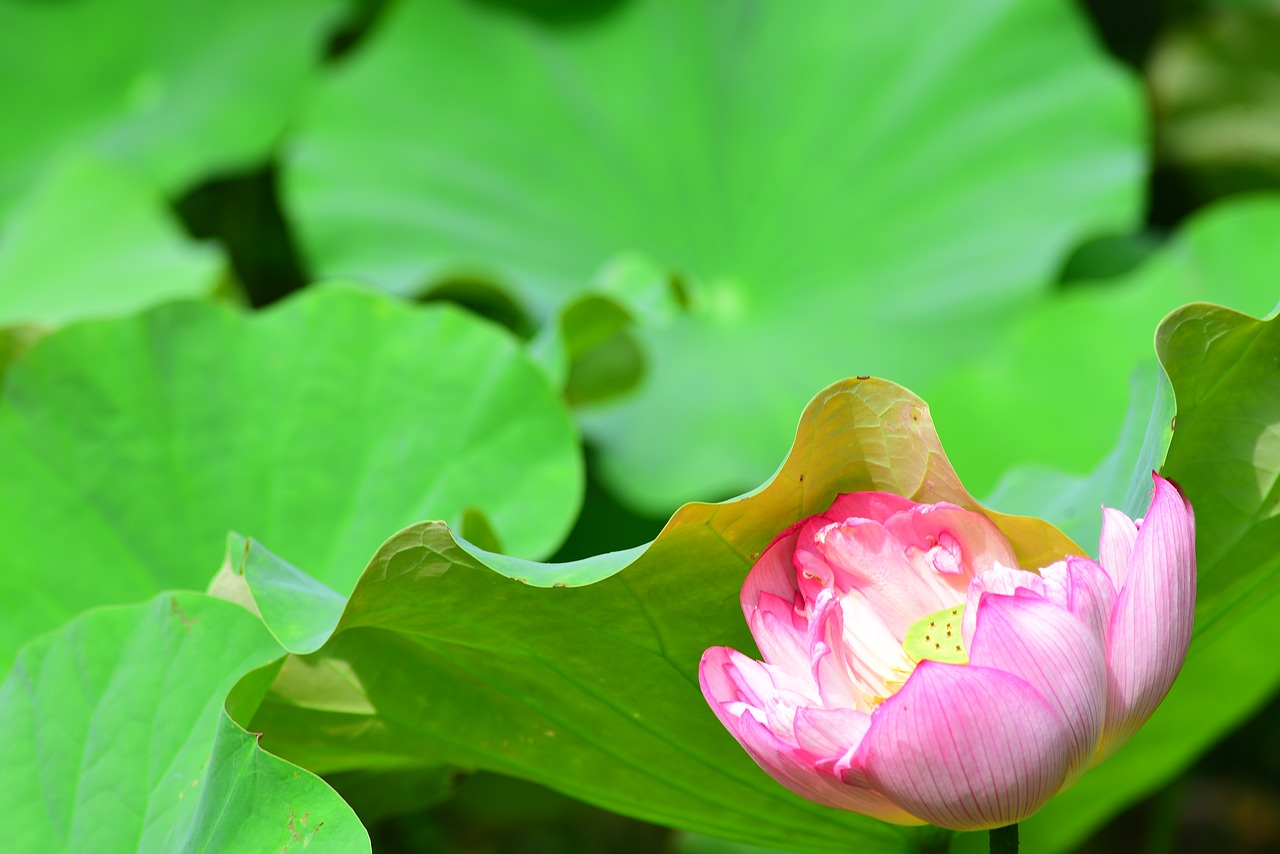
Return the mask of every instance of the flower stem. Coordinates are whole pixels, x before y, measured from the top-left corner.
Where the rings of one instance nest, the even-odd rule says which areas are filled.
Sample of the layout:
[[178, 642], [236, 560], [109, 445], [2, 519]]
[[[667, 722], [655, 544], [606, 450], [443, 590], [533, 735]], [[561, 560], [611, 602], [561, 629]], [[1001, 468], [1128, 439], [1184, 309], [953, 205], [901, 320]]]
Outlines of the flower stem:
[[989, 830], [989, 848], [990, 854], [1017, 854], [1019, 846], [1018, 825], [1016, 823], [1002, 827]]

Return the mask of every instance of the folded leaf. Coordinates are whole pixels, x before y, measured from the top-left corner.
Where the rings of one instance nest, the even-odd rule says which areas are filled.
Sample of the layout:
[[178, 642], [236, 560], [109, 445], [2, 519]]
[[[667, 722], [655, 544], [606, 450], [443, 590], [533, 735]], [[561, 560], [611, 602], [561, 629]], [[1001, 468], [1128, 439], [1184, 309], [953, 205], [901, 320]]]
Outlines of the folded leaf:
[[1199, 583], [1195, 632], [1186, 661], [1168, 696], [1143, 728], [1122, 749], [1022, 826], [1025, 844], [1035, 850], [1066, 851], [1120, 809], [1161, 786], [1261, 706], [1280, 688], [1280, 657], [1256, 639], [1271, 635], [1280, 588], [1280, 491], [1280, 326], [1276, 319], [1260, 320], [1204, 303], [1181, 307], [1162, 322], [1157, 337], [1159, 355], [1177, 396], [1177, 421], [1161, 472], [1177, 481], [1195, 508]]
[[318, 851], [369, 852], [369, 838], [348, 806], [319, 778], [259, 749], [256, 737], [233, 722], [222, 708], [230, 687], [250, 670], [266, 664], [283, 653], [257, 618], [235, 605], [199, 593], [162, 593], [146, 604], [98, 609], [27, 645], [0, 690], [0, 791], [10, 820], [5, 845], [13, 851], [139, 852], [285, 850], [313, 846]]
[[[848, 491], [884, 489], [924, 501], [946, 500], [979, 510], [946, 461], [923, 401], [888, 381], [847, 380], [820, 393], [804, 414], [791, 455], [771, 481], [751, 495], [720, 504], [686, 504], [649, 546], [559, 566], [502, 558], [458, 541], [442, 522], [410, 526], [383, 545], [364, 573], [329, 641], [317, 653], [289, 658], [253, 722], [269, 748], [318, 772], [446, 763], [520, 776], [612, 810], [681, 828], [805, 851], [907, 851], [924, 838], [920, 832], [813, 805], [780, 788], [752, 763], [714, 719], [696, 686], [697, 663], [706, 647], [723, 643], [753, 649], [737, 600], [745, 573], [777, 531]], [[1078, 548], [1049, 524], [1036, 520], [988, 514], [1013, 541], [1021, 560], [1037, 565]], [[265, 572], [245, 575], [250, 590], [290, 571], [263, 563]]]
[[42, 166], [68, 148], [89, 149], [134, 166], [164, 190], [174, 191], [209, 173], [237, 168], [266, 157], [289, 117], [321, 53], [325, 32], [340, 8], [335, 0], [284, 0], [267, 4], [246, 0], [231, 0], [211, 6], [195, 0], [83, 0], [67, 3], [0, 3], [0, 50], [6, 73], [0, 75], [0, 115], [5, 116], [5, 132], [0, 135], [0, 220], [23, 187], [42, 171]]

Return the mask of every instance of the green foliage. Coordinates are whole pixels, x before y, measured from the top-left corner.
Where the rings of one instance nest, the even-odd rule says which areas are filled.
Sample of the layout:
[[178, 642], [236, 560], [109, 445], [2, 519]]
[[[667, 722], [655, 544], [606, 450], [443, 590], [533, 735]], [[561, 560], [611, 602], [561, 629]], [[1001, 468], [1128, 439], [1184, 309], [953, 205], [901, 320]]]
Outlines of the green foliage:
[[280, 134], [317, 60], [323, 36], [340, 6], [335, 0], [228, 0], [211, 5], [197, 0], [77, 0], [73, 2], [7, 2], [0, 5], [0, 115], [5, 116], [5, 131], [0, 136], [0, 222], [24, 187], [67, 149], [87, 149], [128, 164], [167, 192], [180, 189], [206, 174], [247, 165], [265, 156]]
[[[1004, 510], [1049, 518], [1092, 551], [1100, 533], [1099, 503], [1121, 508], [1136, 518], [1145, 510], [1148, 487], [1143, 474], [1160, 466], [1172, 436], [1170, 428], [1175, 412], [1173, 391], [1163, 370], [1153, 361], [1152, 333], [1160, 319], [1184, 302], [1208, 300], [1258, 314], [1266, 312], [1280, 296], [1273, 271], [1280, 268], [1280, 243], [1270, 237], [1280, 232], [1280, 197], [1259, 195], [1220, 203], [1197, 214], [1143, 265], [1117, 282], [1079, 283], [1055, 300], [1044, 302], [1011, 324], [984, 359], [959, 367], [931, 399], [956, 464], [973, 490], [982, 493], [984, 479], [967, 474], [995, 471], [1012, 460], [1024, 460], [1006, 473], [987, 502]], [[1087, 474], [1067, 473], [1086, 470], [1112, 439], [1115, 447]], [[1127, 411], [1123, 369], [1135, 365], [1129, 377]], [[1125, 412], [1118, 440], [1114, 440], [1115, 422]], [[1017, 418], [1010, 418], [1009, 398], [1017, 401]]]
[[1117, 808], [1165, 782], [1234, 725], [1238, 725], [1280, 687], [1280, 659], [1256, 639], [1272, 632], [1277, 592], [1280, 531], [1280, 441], [1280, 321], [1262, 321], [1214, 305], [1192, 304], [1175, 311], [1161, 324], [1157, 338], [1161, 361], [1177, 397], [1177, 420], [1162, 471], [1181, 485], [1196, 512], [1198, 581], [1196, 632], [1188, 657], [1172, 690], [1147, 724], [1121, 750], [1024, 825], [1028, 846], [1047, 851], [1065, 850]]
[[[1027, 308], [992, 338], [984, 355], [958, 367], [925, 396], [939, 414], [939, 428], [966, 483], [980, 495], [993, 487], [993, 477], [1015, 461], [1080, 473], [1091, 471], [1114, 443], [1131, 395], [1130, 371], [1151, 364], [1154, 330], [1163, 317], [1183, 303], [1204, 299], [1259, 315], [1269, 310], [1280, 296], [1274, 272], [1280, 268], [1280, 242], [1268, 236], [1280, 233], [1280, 198], [1262, 196], [1225, 202], [1197, 214], [1146, 263], [1118, 281], [1078, 283]], [[1144, 376], [1138, 393], [1149, 401], [1155, 386]], [[1135, 460], [1131, 455], [1120, 462], [1125, 468]], [[1117, 506], [1120, 496], [1104, 496]]]
[[[1028, 566], [1096, 547], [1101, 502], [1141, 515], [1155, 467], [1178, 481], [1196, 508], [1200, 581], [1195, 642], [1171, 695], [1129, 744], [1022, 826], [1026, 850], [1070, 849], [1126, 805], [1164, 785], [1280, 688], [1280, 660], [1262, 644], [1280, 596], [1280, 325], [1258, 319], [1280, 299], [1280, 196], [1249, 195], [1194, 210], [1210, 194], [1275, 185], [1274, 0], [1169, 5], [1144, 75], [1156, 107], [1147, 128], [1138, 82], [1107, 59], [1081, 11], [1087, 5], [1108, 48], [1136, 58], [1150, 45], [1119, 44], [1105, 4], [1044, 0], [855, 4], [842, 0], [279, 0], [11, 0], [0, 7], [0, 662], [16, 662], [0, 687], [0, 794], [11, 809], [6, 851], [370, 851], [367, 824], [443, 802], [474, 769], [471, 825], [443, 809], [398, 843], [437, 849], [514, 811], [557, 815], [559, 848], [596, 837], [564, 830], [593, 805], [678, 828], [674, 850], [942, 851], [948, 831], [894, 827], [799, 800], [763, 774], [716, 722], [697, 690], [697, 660], [708, 645], [754, 648], [737, 603], [743, 576], [778, 529], [853, 489], [877, 489], [980, 508], [965, 489], [1048, 522], [990, 513]], [[783, 455], [805, 398], [838, 378], [873, 373], [907, 384], [931, 404], [882, 379], [842, 380], [806, 408], [786, 461], [762, 487], [733, 501], [682, 505], [651, 544], [597, 554], [650, 537], [660, 522], [625, 514], [616, 501], [657, 516], [692, 498], [721, 498], [761, 482]], [[213, 303], [243, 281], [249, 301], [267, 304], [315, 275], [363, 283], [315, 286], [262, 312]], [[572, 527], [584, 494], [580, 429], [590, 441], [593, 496], [558, 563], [545, 563]], [[630, 840], [638, 851], [666, 837], [653, 826]], [[1150, 176], [1146, 230], [1134, 231]]]
[[1164, 469], [1182, 484], [1197, 513], [1198, 590], [1197, 633], [1217, 631], [1227, 618], [1265, 605], [1280, 589], [1280, 464], [1280, 322], [1274, 319], [1263, 321], [1217, 306], [1193, 303], [1176, 311], [1162, 324], [1157, 338], [1160, 355], [1172, 381], [1178, 405], [1177, 422]]
[[237, 606], [199, 593], [162, 593], [146, 604], [94, 610], [26, 646], [0, 691], [0, 790], [9, 818], [5, 844], [12, 851], [141, 852], [269, 850], [370, 851], [367, 835], [347, 805], [320, 779], [258, 749], [257, 738], [235, 724], [221, 707], [231, 685], [249, 670], [264, 665], [282, 653], [258, 619]]
[[331, 589], [287, 563], [258, 543], [233, 533], [227, 537], [227, 560], [209, 587], [211, 593], [242, 605], [262, 618], [281, 647], [291, 652], [312, 652], [320, 647], [332, 632], [345, 607], [346, 600]]
[[484, 514], [505, 551], [533, 557], [545, 556], [562, 540], [576, 512], [582, 489], [581, 461], [572, 424], [543, 377], [507, 334], [450, 306], [411, 307], [376, 294], [339, 287], [314, 288], [267, 312], [248, 315], [211, 304], [177, 303], [119, 320], [71, 326], [46, 338], [10, 369], [0, 402], [0, 452], [6, 472], [0, 483], [0, 537], [8, 544], [0, 561], [0, 590], [11, 611], [0, 627], [0, 659], [8, 660], [19, 642], [93, 605], [136, 600], [168, 587], [204, 588], [230, 529], [268, 537], [323, 582], [345, 591], [388, 532], [425, 517], [459, 521], [468, 509]]
[[0, 327], [23, 324], [47, 327], [90, 317], [122, 315], [168, 299], [207, 295], [213, 288], [224, 262], [216, 248], [191, 244], [168, 217], [151, 191], [134, 176], [104, 160], [84, 156], [68, 158], [54, 169], [18, 203], [6, 223], [0, 243]]
[[[850, 380], [822, 392], [805, 412], [792, 452], [774, 479], [751, 496], [720, 504], [686, 504], [649, 547], [563, 566], [511, 562], [457, 543], [442, 523], [428, 523], [402, 530], [379, 550], [352, 594], [330, 641], [314, 654], [289, 658], [253, 722], [269, 748], [322, 773], [360, 767], [449, 764], [522, 776], [616, 811], [683, 828], [808, 851], [845, 850], [853, 843], [870, 852], [914, 849], [921, 832], [819, 807], [793, 796], [760, 771], [715, 720], [697, 688], [697, 664], [706, 647], [722, 644], [753, 648], [736, 600], [747, 570], [779, 529], [830, 504], [838, 492], [885, 488], [924, 501], [948, 500], [976, 508], [946, 461], [923, 402], [901, 388], [880, 380]], [[1076, 548], [1045, 522], [993, 515], [1028, 564], [1038, 565]], [[263, 562], [261, 574], [244, 576], [250, 589], [292, 586], [293, 569]]]
[[[1075, 477], [1034, 465], [1013, 471], [989, 502], [994, 506], [1055, 520], [1091, 550], [1097, 539], [1097, 523], [1082, 518], [1102, 502], [1138, 517], [1146, 506], [1145, 472], [1158, 467], [1181, 483], [1197, 512], [1199, 568], [1197, 632], [1203, 632], [1237, 607], [1254, 607], [1268, 598], [1278, 564], [1273, 543], [1277, 535], [1275, 482], [1280, 469], [1280, 451], [1272, 435], [1280, 421], [1280, 342], [1275, 324], [1202, 302], [1173, 310], [1155, 334], [1160, 364], [1154, 384], [1142, 370], [1133, 377], [1133, 398], [1119, 444], [1090, 476]], [[1196, 217], [1141, 269], [1123, 282], [1077, 295], [1080, 318], [1092, 318], [1093, 331], [1075, 351], [1141, 352], [1123, 326], [1145, 329], [1142, 313], [1206, 296], [1262, 313], [1276, 301], [1275, 270], [1280, 269], [1280, 243], [1267, 237], [1280, 232], [1280, 199], [1262, 196], [1223, 203]], [[1069, 396], [1071, 385], [1089, 386], [1115, 370], [1102, 362], [1056, 358], [1028, 335], [1015, 358], [1003, 358], [1004, 370], [1044, 376], [1054, 395]], [[1043, 342], [1047, 328], [1069, 329], [1073, 323], [1058, 309], [1027, 320]], [[1064, 448], [1076, 434], [1046, 430], [1026, 432], [1056, 435]], [[957, 384], [978, 400], [981, 382]], [[974, 421], [981, 425], [987, 416], [980, 405]]]
[[584, 422], [602, 449], [603, 470], [611, 487], [635, 506], [664, 513], [688, 498], [731, 495], [765, 478], [787, 446], [797, 413], [812, 390], [851, 374], [887, 375], [924, 392], [958, 356], [980, 350], [1006, 313], [1043, 287], [1065, 249], [1085, 232], [1129, 228], [1139, 208], [1141, 109], [1136, 87], [1099, 57], [1072, 5], [1054, 0], [878, 4], [637, 0], [565, 32], [477, 3], [444, 0], [395, 5], [363, 51], [329, 77], [311, 108], [288, 157], [284, 186], [308, 257], [323, 275], [358, 276], [405, 295], [457, 276], [487, 278], [512, 287], [544, 317], [584, 288], [601, 265], [625, 249], [644, 251], [687, 282], [689, 310], [671, 324], [641, 330], [648, 373], [631, 399]]
[[681, 312], [686, 297], [680, 283], [649, 258], [634, 253], [621, 255], [604, 267], [592, 289], [564, 303], [555, 319], [545, 325], [530, 347], [549, 375], [563, 386], [566, 402], [577, 407], [595, 405], [631, 392], [643, 379], [646, 362], [643, 347], [635, 335], [637, 325], [666, 326]]
[[1167, 31], [1156, 46], [1148, 70], [1153, 101], [1163, 117], [1155, 147], [1162, 160], [1186, 169], [1198, 191], [1216, 193], [1261, 187], [1280, 188], [1280, 100], [1275, 83], [1280, 75], [1280, 57], [1274, 47], [1280, 35], [1280, 6], [1272, 0], [1216, 0]]
[[258, 734], [248, 733], [223, 713], [211, 755], [205, 790], [182, 845], [182, 851], [216, 853], [237, 851], [268, 850], [284, 853], [306, 849], [322, 852], [350, 852], [354, 854], [371, 851], [368, 835], [353, 811], [341, 797], [317, 777], [258, 748]]
[[1163, 368], [1151, 360], [1152, 364], [1134, 371], [1130, 378], [1131, 398], [1116, 445], [1093, 471], [1086, 475], [1073, 475], [1051, 467], [1034, 463], [1022, 464], [1007, 471], [994, 492], [985, 499], [986, 503], [1003, 511], [1049, 519], [1093, 555], [1100, 540], [1102, 521], [1100, 505], [1122, 509], [1131, 518], [1141, 517], [1148, 507], [1150, 488], [1149, 473], [1159, 468], [1168, 450], [1175, 411], [1173, 392]]

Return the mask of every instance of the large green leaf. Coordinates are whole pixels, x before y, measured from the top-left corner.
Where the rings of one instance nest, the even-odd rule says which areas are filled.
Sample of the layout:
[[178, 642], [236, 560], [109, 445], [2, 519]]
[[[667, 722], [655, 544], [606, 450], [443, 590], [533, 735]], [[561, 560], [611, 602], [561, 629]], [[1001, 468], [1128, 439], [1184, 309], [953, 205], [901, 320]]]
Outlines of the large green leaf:
[[1280, 582], [1280, 398], [1280, 321], [1261, 321], [1215, 305], [1193, 304], [1175, 311], [1161, 326], [1157, 338], [1161, 357], [1177, 399], [1177, 422], [1162, 471], [1179, 482], [1196, 510], [1198, 587], [1196, 633], [1185, 664], [1168, 697], [1133, 740], [1024, 826], [1029, 848], [1048, 851], [1066, 849], [1123, 806], [1152, 791], [1188, 765], [1222, 735], [1262, 706], [1280, 687], [1280, 657], [1257, 639], [1273, 633]]
[[976, 494], [985, 494], [1007, 466], [1030, 462], [1080, 475], [1093, 469], [1117, 440], [1130, 396], [1129, 371], [1152, 362], [1153, 331], [1167, 314], [1185, 303], [1202, 299], [1261, 315], [1280, 300], [1280, 240], [1280, 195], [1259, 196], [1224, 202], [1195, 214], [1146, 264], [1121, 280], [1099, 283], [1077, 283], [1064, 292], [1046, 297], [992, 337], [984, 354], [960, 365], [925, 394], [939, 415], [939, 427], [959, 471]]
[[364, 50], [324, 85], [289, 152], [284, 189], [306, 251], [318, 271], [369, 280], [397, 293], [413, 293], [441, 279], [487, 277], [508, 284], [544, 316], [584, 287], [598, 267], [623, 250], [641, 250], [669, 267], [688, 292], [688, 313], [645, 332], [649, 373], [632, 400], [586, 422], [600, 441], [611, 484], [636, 505], [665, 512], [688, 498], [734, 494], [763, 478], [783, 453], [807, 391], [850, 374], [881, 374], [921, 389], [960, 355], [982, 349], [1003, 312], [1039, 290], [1067, 247], [1085, 232], [1126, 229], [1140, 212], [1143, 132], [1138, 89], [1100, 54], [1072, 4], [1058, 0], [969, 0], [881, 4], [635, 0], [602, 17], [560, 31], [478, 2], [399, 3]]
[[[1278, 526], [1276, 484], [1280, 471], [1280, 448], [1274, 439], [1280, 420], [1280, 326], [1202, 303], [1181, 308], [1167, 318], [1157, 334], [1161, 381], [1176, 395], [1176, 419], [1159, 394], [1148, 410], [1151, 385], [1142, 378], [1120, 443], [1090, 476], [1078, 478], [1035, 467], [1013, 471], [989, 503], [1051, 519], [1092, 549], [1098, 526], [1085, 515], [1103, 502], [1140, 516], [1145, 504], [1134, 501], [1136, 485], [1148, 490], [1147, 470], [1158, 467], [1179, 481], [1197, 509], [1199, 585], [1196, 637], [1181, 676], [1155, 716], [1130, 744], [1024, 826], [1029, 845], [1048, 851], [1067, 849], [1123, 807], [1160, 786], [1261, 705], [1280, 687], [1280, 665], [1255, 639], [1266, 632], [1276, 595]], [[1261, 196], [1223, 203], [1193, 218], [1145, 267], [1111, 290], [1074, 296], [1096, 321], [1082, 348], [1068, 335], [1056, 336], [1056, 345], [1023, 346], [1016, 360], [1038, 366], [1052, 358], [1035, 352], [1062, 348], [1074, 357], [1089, 348], [1107, 347], [1126, 334], [1106, 312], [1148, 303], [1144, 311], [1155, 311], [1160, 299], [1209, 295], [1264, 310], [1280, 296], [1274, 271], [1280, 268], [1280, 200]], [[1050, 376], [1055, 395], [1084, 384], [1062, 372]], [[1090, 382], [1091, 356], [1066, 360]], [[1090, 417], [1109, 389], [1090, 389]], [[1027, 325], [1046, 330], [1050, 310]], [[1067, 330], [1066, 315], [1058, 311], [1058, 329]], [[1053, 435], [1070, 441], [1072, 431], [1057, 430]], [[1150, 412], [1145, 432], [1138, 424]]]
[[8, 819], [4, 847], [14, 852], [193, 851], [288, 851], [305, 847], [334, 852], [370, 851], [369, 838], [349, 807], [325, 783], [308, 772], [260, 750], [256, 737], [236, 725], [222, 708], [230, 688], [242, 675], [275, 659], [283, 652], [257, 618], [235, 605], [198, 593], [162, 593], [147, 604], [94, 610], [26, 646], [0, 689], [0, 793]]
[[[1136, 518], [1144, 512], [1149, 488], [1145, 472], [1163, 465], [1186, 486], [1197, 510], [1201, 553], [1198, 630], [1202, 631], [1274, 574], [1276, 556], [1267, 539], [1275, 534], [1273, 489], [1278, 455], [1269, 431], [1280, 409], [1280, 374], [1276, 370], [1274, 333], [1270, 325], [1227, 309], [1202, 306], [1175, 310], [1160, 326], [1157, 342], [1161, 363], [1154, 384], [1145, 368], [1131, 378], [1131, 404], [1116, 448], [1089, 476], [1073, 476], [1037, 463], [1015, 468], [990, 497], [991, 506], [1050, 519], [1092, 550], [1099, 534], [1098, 504], [1120, 507]], [[965, 368], [941, 398], [950, 401], [949, 413], [970, 405], [969, 415], [943, 421], [948, 442], [956, 435], [963, 450], [952, 455], [1005, 453], [1047, 461], [1052, 448], [1058, 448], [1063, 465], [1082, 447], [1081, 432], [1103, 430], [1121, 382], [1114, 363], [1149, 361], [1152, 340], [1143, 324], [1170, 302], [1207, 297], [1262, 315], [1280, 299], [1280, 241], [1280, 195], [1262, 195], [1221, 203], [1198, 214], [1139, 271], [1107, 288], [1087, 286], [1021, 320], [1012, 336], [979, 369]], [[1019, 397], [1016, 420], [999, 403], [1002, 388], [1032, 388], [1040, 377], [1034, 397]], [[1174, 412], [1180, 433], [1172, 431]]]
[[0, 221], [18, 194], [48, 161], [67, 149], [85, 147], [133, 165], [165, 190], [176, 190], [211, 172], [233, 169], [265, 157], [285, 125], [319, 57], [325, 33], [340, 6], [335, 0], [230, 0], [213, 4], [193, 0], [64, 0], [60, 2], [8, 2], [0, 4], [0, 115], [4, 115], [4, 133], [0, 135]]
[[[789, 793], [758, 769], [708, 710], [697, 686], [696, 668], [703, 650], [718, 643], [754, 650], [737, 601], [745, 574], [777, 531], [799, 518], [826, 508], [839, 492], [881, 488], [924, 501], [949, 500], [977, 509], [946, 462], [924, 403], [898, 386], [871, 379], [846, 381], [821, 393], [804, 414], [791, 454], [772, 481], [753, 494], [723, 504], [686, 504], [649, 547], [561, 566], [504, 560], [457, 541], [442, 523], [422, 523], [398, 533], [379, 550], [352, 594], [331, 639], [316, 653], [288, 658], [252, 725], [265, 733], [263, 745], [314, 770], [324, 772], [446, 763], [521, 776], [615, 811], [682, 828], [809, 851], [904, 851], [937, 842], [934, 835], [815, 805]], [[1040, 565], [1077, 547], [1045, 522], [992, 514], [1027, 564]], [[262, 560], [245, 574], [250, 589], [300, 589], [290, 568]]]
[[319, 777], [258, 748], [258, 734], [245, 731], [225, 713], [221, 717], [207, 772], [206, 786], [181, 848], [185, 852], [217, 854], [254, 850], [286, 852], [313, 848], [318, 852], [371, 852], [369, 836], [350, 806]]
[[[1078, 285], [1061, 300], [1047, 302], [1018, 321], [985, 359], [962, 367], [936, 394], [936, 400], [949, 401], [954, 418], [943, 418], [942, 430], [961, 471], [991, 472], [1002, 453], [1011, 460], [1032, 458], [1007, 471], [986, 503], [1004, 510], [1047, 518], [1092, 550], [1100, 532], [1099, 504], [1120, 508], [1135, 518], [1144, 512], [1150, 487], [1145, 473], [1162, 465], [1173, 434], [1174, 396], [1163, 366], [1154, 364], [1149, 326], [1177, 303], [1207, 297], [1261, 314], [1280, 298], [1280, 286], [1273, 272], [1280, 267], [1280, 196], [1260, 195], [1226, 201], [1197, 213], [1144, 266], [1117, 282]], [[1090, 473], [1077, 476], [1061, 469], [1082, 465], [1113, 424], [1123, 386], [1117, 365], [1141, 364], [1130, 377], [1128, 406], [1115, 447]], [[1017, 400], [1017, 418], [1009, 418], [1010, 400]]]
[[0, 564], [0, 661], [8, 661], [18, 642], [94, 604], [136, 600], [166, 587], [203, 588], [231, 529], [262, 535], [328, 585], [348, 591], [368, 557], [391, 531], [423, 518], [442, 518], [462, 526], [482, 520], [506, 552], [537, 558], [553, 550], [572, 523], [582, 491], [581, 457], [569, 416], [542, 375], [506, 332], [450, 306], [411, 307], [377, 294], [339, 287], [313, 288], [265, 313], [249, 315], [211, 304], [179, 302], [131, 318], [70, 326], [44, 339], [9, 370], [0, 404], [0, 538], [7, 543]]
[[[332, 633], [346, 605], [345, 598], [317, 580], [297, 569], [258, 543], [233, 532], [227, 538], [227, 560], [208, 588], [212, 594], [240, 604], [261, 617], [282, 647], [292, 652], [312, 652], [321, 647]], [[299, 602], [305, 602], [307, 607], [298, 607]]]
[[1280, 322], [1274, 319], [1264, 321], [1217, 306], [1193, 303], [1172, 314], [1162, 325], [1156, 342], [1177, 398], [1177, 422], [1164, 469], [1182, 484], [1197, 514], [1198, 592], [1197, 633], [1221, 630], [1220, 622], [1271, 600], [1280, 590], [1280, 438]]
[[216, 284], [223, 262], [216, 248], [192, 244], [170, 218], [153, 191], [126, 170], [95, 157], [75, 156], [58, 163], [20, 202], [0, 232], [0, 327], [22, 324], [47, 327], [85, 318], [126, 314], [164, 300], [208, 294]]

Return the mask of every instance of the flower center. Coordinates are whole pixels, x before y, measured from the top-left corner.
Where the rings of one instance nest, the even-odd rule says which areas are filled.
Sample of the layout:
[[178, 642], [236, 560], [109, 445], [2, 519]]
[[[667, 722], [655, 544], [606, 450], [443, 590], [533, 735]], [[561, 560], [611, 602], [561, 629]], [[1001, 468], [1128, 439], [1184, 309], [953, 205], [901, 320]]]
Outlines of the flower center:
[[903, 641], [902, 650], [905, 656], [901, 666], [891, 666], [891, 677], [883, 679], [886, 692], [883, 696], [868, 696], [868, 705], [874, 709], [900, 689], [920, 662], [926, 659], [951, 664], [968, 664], [968, 658], [962, 635], [962, 624], [966, 605], [961, 604], [947, 608], [926, 616], [910, 626]]
[[968, 657], [963, 642], [961, 630], [965, 606], [961, 604], [931, 614], [917, 621], [908, 628], [903, 644], [903, 651], [916, 663], [927, 659], [945, 663], [968, 664]]

